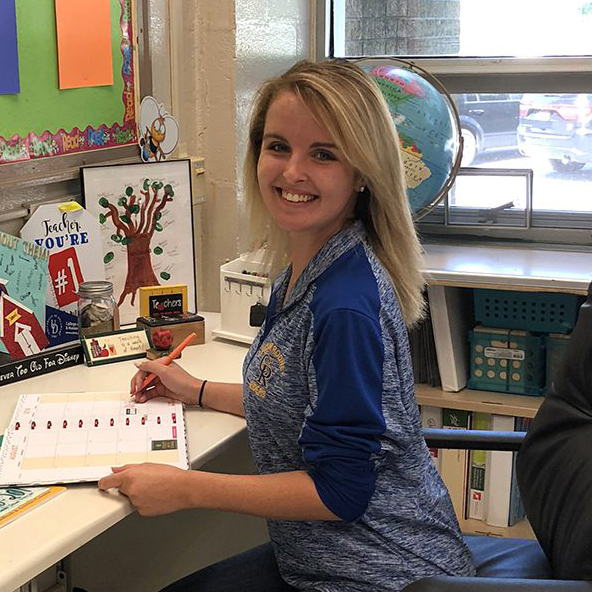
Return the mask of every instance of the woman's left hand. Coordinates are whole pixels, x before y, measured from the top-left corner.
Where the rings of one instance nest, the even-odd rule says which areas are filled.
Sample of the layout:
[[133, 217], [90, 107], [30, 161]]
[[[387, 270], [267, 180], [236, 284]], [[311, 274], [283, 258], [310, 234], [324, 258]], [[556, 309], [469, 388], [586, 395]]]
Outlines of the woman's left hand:
[[100, 479], [97, 486], [102, 490], [116, 488], [127, 497], [141, 515], [146, 516], [151, 516], [169, 513], [189, 507], [187, 494], [189, 471], [167, 465], [152, 463], [144, 463], [140, 464], [131, 464], [112, 468], [113, 473]]

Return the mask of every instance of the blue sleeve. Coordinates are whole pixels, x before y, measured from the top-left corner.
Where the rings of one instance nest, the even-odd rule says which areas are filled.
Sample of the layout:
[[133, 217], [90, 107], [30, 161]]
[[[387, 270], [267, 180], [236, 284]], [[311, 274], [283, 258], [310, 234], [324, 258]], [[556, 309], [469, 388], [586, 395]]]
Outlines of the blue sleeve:
[[312, 360], [318, 393], [317, 406], [306, 420], [299, 440], [305, 460], [311, 467], [309, 471], [321, 499], [328, 509], [343, 520], [352, 521], [363, 515], [374, 492], [377, 473], [374, 460], [380, 449], [379, 437], [385, 430], [385, 422], [382, 412], [382, 372], [384, 353], [381, 331], [377, 321], [358, 312], [345, 309], [330, 312], [314, 331], [315, 347]]

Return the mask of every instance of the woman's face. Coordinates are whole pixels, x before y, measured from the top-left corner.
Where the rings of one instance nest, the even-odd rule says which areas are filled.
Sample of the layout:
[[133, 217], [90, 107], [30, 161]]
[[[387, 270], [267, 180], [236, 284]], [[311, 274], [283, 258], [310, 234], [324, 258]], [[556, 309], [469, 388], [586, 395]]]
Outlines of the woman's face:
[[319, 246], [342, 228], [346, 220], [352, 218], [360, 182], [355, 171], [345, 160], [325, 128], [317, 123], [301, 99], [289, 91], [281, 91], [267, 110], [262, 146], [257, 168], [258, 181], [265, 204], [278, 226], [289, 233], [291, 238], [309, 240]]

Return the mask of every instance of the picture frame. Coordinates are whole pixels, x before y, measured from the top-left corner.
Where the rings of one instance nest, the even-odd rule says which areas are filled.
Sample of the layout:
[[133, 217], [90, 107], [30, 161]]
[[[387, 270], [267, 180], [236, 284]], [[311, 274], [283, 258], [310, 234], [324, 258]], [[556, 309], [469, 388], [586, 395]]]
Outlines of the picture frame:
[[122, 326], [134, 323], [139, 314], [139, 287], [174, 284], [186, 284], [188, 306], [197, 312], [197, 285], [195, 264], [192, 201], [191, 163], [188, 158], [155, 162], [82, 167], [80, 170], [83, 206], [96, 217], [100, 225], [105, 269], [105, 279], [112, 282]]
[[81, 342], [84, 353], [85, 361], [88, 366], [93, 366], [145, 357], [146, 351], [152, 347], [152, 342], [149, 334], [145, 328], [129, 328], [110, 332], [81, 336]]

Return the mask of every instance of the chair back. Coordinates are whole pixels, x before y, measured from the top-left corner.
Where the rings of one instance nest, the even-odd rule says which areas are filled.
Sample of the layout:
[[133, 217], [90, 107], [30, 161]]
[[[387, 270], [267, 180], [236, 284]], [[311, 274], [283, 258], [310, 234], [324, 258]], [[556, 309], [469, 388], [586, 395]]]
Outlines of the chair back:
[[592, 436], [592, 282], [588, 289], [588, 299], [582, 306], [563, 359], [552, 385], [529, 430], [517, 458], [517, 476], [526, 512], [535, 533], [550, 562], [555, 578], [592, 580]]

